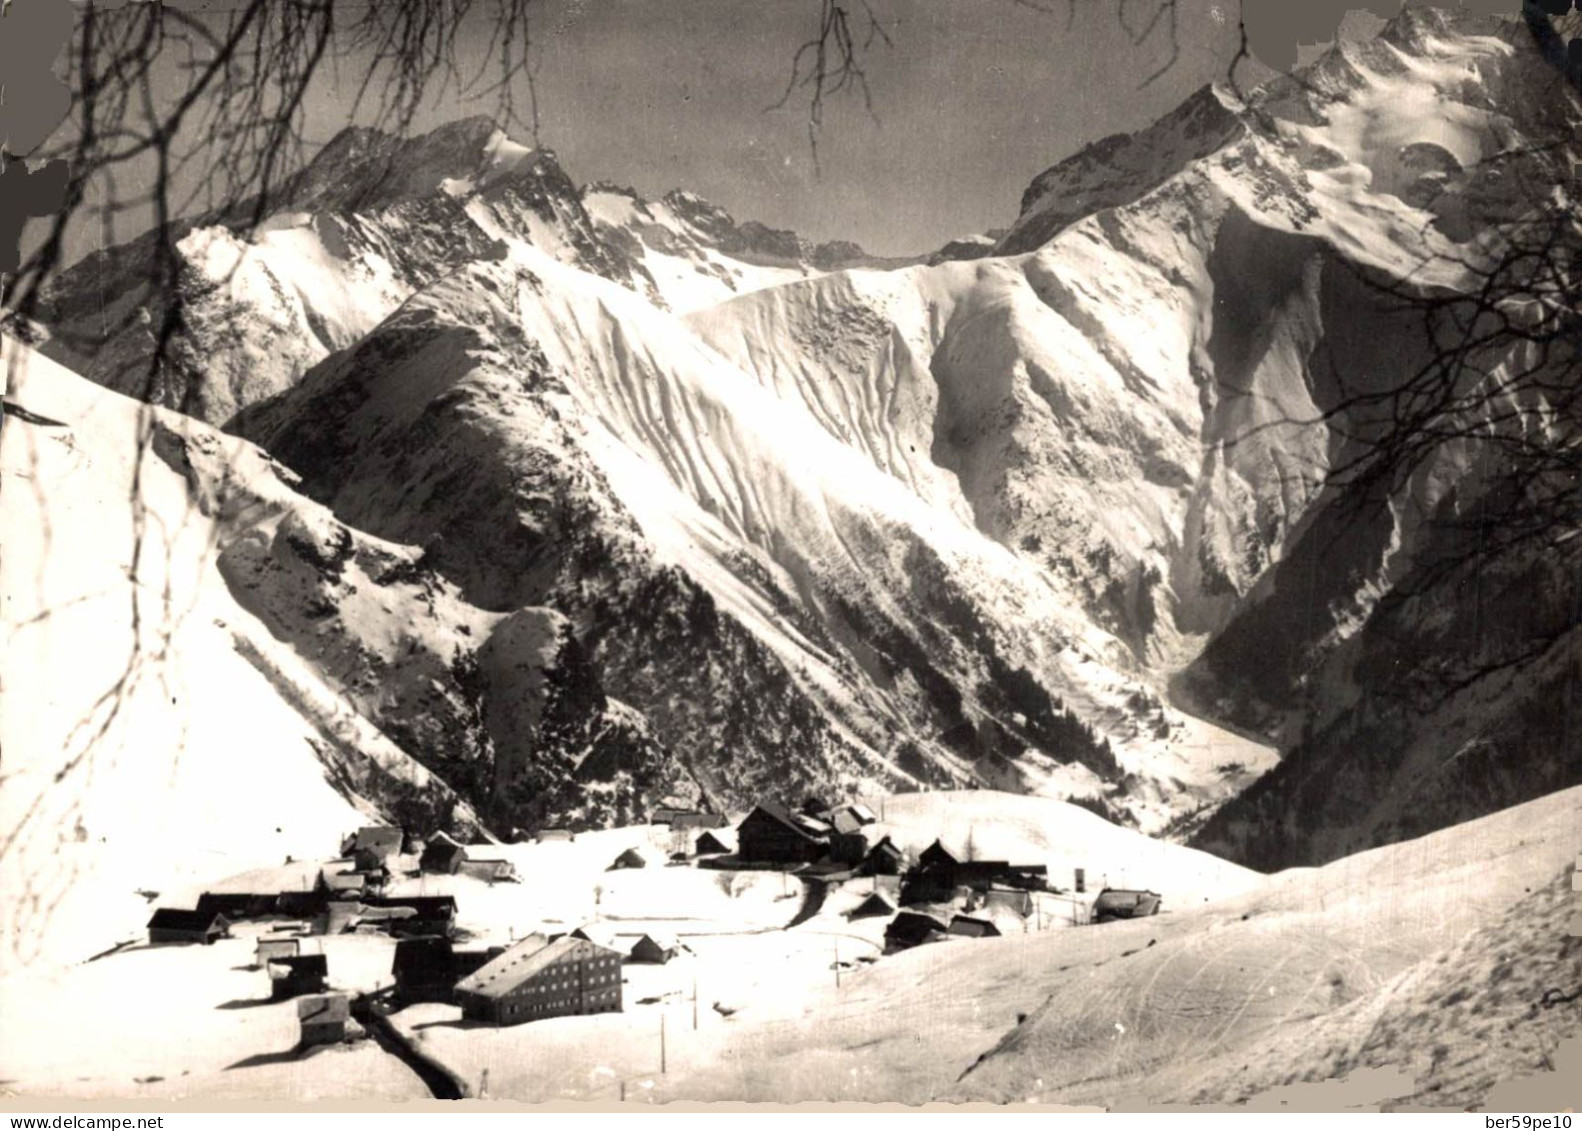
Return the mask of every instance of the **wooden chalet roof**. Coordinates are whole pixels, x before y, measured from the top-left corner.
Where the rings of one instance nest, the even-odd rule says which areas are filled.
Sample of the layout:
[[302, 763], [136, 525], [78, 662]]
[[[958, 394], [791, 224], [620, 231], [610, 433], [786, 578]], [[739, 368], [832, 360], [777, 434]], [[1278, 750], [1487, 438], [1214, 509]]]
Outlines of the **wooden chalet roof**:
[[898, 860], [904, 859], [906, 853], [894, 843], [890, 836], [886, 835], [870, 848], [869, 855], [882, 854], [890, 856]]
[[957, 915], [952, 920], [948, 929], [948, 934], [970, 937], [993, 937], [1000, 936], [1001, 932], [994, 923], [986, 919]]
[[830, 827], [823, 822], [800, 815], [795, 815], [775, 802], [762, 802], [752, 810], [738, 827], [738, 832], [756, 821], [768, 820], [785, 828], [805, 840], [814, 841], [822, 840]]

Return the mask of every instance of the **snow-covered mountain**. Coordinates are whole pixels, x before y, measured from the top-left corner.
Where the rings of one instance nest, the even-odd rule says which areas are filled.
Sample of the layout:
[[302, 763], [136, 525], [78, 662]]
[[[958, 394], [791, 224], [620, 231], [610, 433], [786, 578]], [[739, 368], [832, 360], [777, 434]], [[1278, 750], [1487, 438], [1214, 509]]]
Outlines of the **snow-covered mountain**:
[[[686, 192], [651, 201], [607, 184], [577, 190], [549, 153], [519, 146], [481, 119], [406, 141], [350, 129], [319, 154], [247, 237], [233, 212], [182, 225], [184, 322], [166, 327], [162, 299], [139, 290], [152, 240], [93, 256], [64, 277], [45, 304], [40, 348], [98, 381], [230, 426], [289, 468], [321, 517], [237, 539], [221, 558], [221, 576], [288, 650], [495, 825], [605, 816], [667, 791], [735, 806], [762, 796], [975, 784], [1073, 798], [1151, 830], [1190, 831], [1254, 781], [1202, 834], [1202, 843], [1256, 862], [1301, 860], [1461, 819], [1577, 780], [1574, 743], [1535, 767], [1524, 741], [1493, 740], [1564, 665], [1458, 690], [1423, 729], [1421, 702], [1380, 706], [1409, 661], [1469, 624], [1453, 580], [1404, 604], [1382, 601], [1435, 546], [1434, 508], [1464, 505], [1481, 480], [1454, 450], [1363, 513], [1341, 508], [1323, 480], [1369, 420], [1322, 417], [1357, 388], [1386, 388], [1421, 360], [1386, 282], [1460, 290], [1513, 186], [1562, 167], [1569, 153], [1525, 144], [1559, 137], [1574, 149], [1577, 105], [1517, 24], [1412, 10], [1369, 43], [1342, 43], [1307, 69], [1248, 94], [1215, 85], [1140, 134], [1101, 141], [1034, 179], [1010, 228], [903, 263], [738, 221]], [[411, 592], [378, 613], [366, 606], [368, 583], [393, 572]], [[1425, 773], [1461, 748], [1478, 749], [1473, 777]], [[173, 329], [170, 364], [144, 383], [161, 329]], [[404, 547], [392, 564], [349, 550], [361, 540]], [[1318, 806], [1304, 782], [1347, 784]], [[1515, 570], [1512, 599], [1539, 574]]]

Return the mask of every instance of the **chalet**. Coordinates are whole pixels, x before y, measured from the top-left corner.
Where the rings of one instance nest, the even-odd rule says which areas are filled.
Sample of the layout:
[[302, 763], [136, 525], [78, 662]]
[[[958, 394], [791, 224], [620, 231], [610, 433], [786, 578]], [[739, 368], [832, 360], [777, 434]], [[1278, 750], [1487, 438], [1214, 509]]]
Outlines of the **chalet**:
[[1031, 892], [1020, 888], [995, 885], [990, 887], [984, 896], [983, 905], [990, 908], [1001, 908], [1025, 918], [1034, 912], [1034, 902]]
[[366, 908], [393, 913], [387, 916], [373, 916], [389, 919], [392, 934], [402, 936], [425, 935], [449, 935], [453, 927], [457, 909], [456, 899], [451, 895], [429, 896], [399, 896], [383, 895], [367, 897], [363, 902]]
[[739, 855], [746, 860], [782, 863], [810, 863], [823, 858], [828, 852], [828, 835], [818, 831], [822, 824], [803, 817], [794, 816], [778, 805], [766, 802], [757, 806], [737, 828]]
[[951, 936], [973, 938], [1000, 937], [1001, 933], [994, 923], [987, 919], [957, 915], [951, 921], [946, 933]]
[[640, 936], [630, 949], [629, 953], [631, 960], [636, 963], [655, 964], [664, 964], [674, 958], [680, 949], [678, 940], [673, 936], [665, 933], [651, 932]]
[[514, 945], [456, 984], [456, 996], [466, 1019], [508, 1025], [559, 1016], [621, 1011], [621, 954], [583, 939], [568, 936], [548, 943], [539, 936]]
[[1162, 900], [1161, 894], [1146, 890], [1104, 888], [1098, 895], [1092, 909], [1092, 921], [1100, 923], [1117, 919], [1129, 919], [1146, 917], [1158, 914]]
[[217, 939], [229, 936], [229, 921], [218, 912], [164, 908], [158, 908], [147, 923], [150, 944], [171, 943], [194, 943], [211, 944]]
[[450, 1002], [457, 983], [503, 952], [503, 947], [464, 950], [456, 949], [448, 938], [434, 936], [400, 938], [396, 944], [392, 970], [398, 997], [404, 1003], [427, 1002]]
[[464, 859], [460, 868], [461, 873], [490, 883], [505, 882], [520, 882], [520, 876], [513, 862], [501, 859]]
[[402, 829], [386, 826], [373, 826], [360, 829], [343, 843], [341, 850], [342, 856], [355, 858], [359, 852], [366, 852], [381, 862], [401, 853], [406, 842]]
[[420, 857], [419, 865], [422, 872], [436, 874], [458, 874], [467, 857], [466, 848], [442, 832], [435, 835], [424, 848]]
[[266, 969], [271, 980], [271, 1000], [282, 1001], [310, 994], [319, 994], [325, 990], [327, 981], [327, 957], [323, 954], [274, 957], [267, 963]]
[[691, 811], [678, 814], [670, 823], [671, 827], [676, 830], [699, 829], [713, 829], [727, 827], [729, 823], [728, 819], [724, 814], [696, 811]]
[[654, 809], [650, 816], [650, 824], [657, 825], [671, 825], [678, 816], [692, 812], [692, 810], [675, 806], [659, 806]]
[[304, 1047], [337, 1043], [361, 1035], [361, 1027], [351, 1018], [349, 1000], [345, 994], [331, 994], [303, 998], [298, 1001], [297, 1007], [300, 1029], [300, 1045]]
[[855, 866], [860, 865], [867, 856], [869, 849], [867, 838], [859, 829], [848, 832], [834, 831], [829, 837], [830, 851], [830, 858], [836, 862]]
[[867, 896], [858, 906], [848, 913], [847, 918], [851, 920], [894, 915], [897, 909], [894, 903], [884, 894], [876, 892]]
[[932, 916], [912, 911], [901, 911], [885, 930], [886, 951], [905, 949], [944, 938], [948, 932], [948, 925]]
[[607, 870], [619, 870], [635, 868], [643, 868], [647, 866], [647, 859], [634, 847], [626, 849], [617, 856]]
[[905, 870], [906, 860], [904, 851], [896, 846], [889, 836], [885, 836], [871, 847], [857, 869], [861, 875], [899, 875]]
[[693, 855], [700, 856], [722, 855], [730, 853], [731, 849], [719, 835], [712, 831], [704, 831], [693, 844]]
[[937, 839], [919, 855], [918, 866], [923, 869], [953, 869], [962, 862], [945, 846], [940, 839]]
[[255, 950], [255, 962], [261, 967], [266, 966], [269, 961], [280, 958], [296, 957], [301, 951], [301, 942], [299, 937], [292, 935], [268, 934], [259, 937]]

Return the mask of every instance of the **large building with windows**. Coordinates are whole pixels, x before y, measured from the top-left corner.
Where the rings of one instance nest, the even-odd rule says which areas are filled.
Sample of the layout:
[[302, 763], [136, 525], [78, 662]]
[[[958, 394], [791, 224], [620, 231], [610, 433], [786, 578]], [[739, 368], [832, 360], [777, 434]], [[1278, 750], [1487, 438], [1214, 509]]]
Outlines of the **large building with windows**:
[[512, 1025], [551, 1017], [622, 1011], [622, 977], [620, 952], [569, 935], [548, 943], [537, 935], [517, 943], [456, 984], [456, 999], [467, 1019], [502, 1025]]

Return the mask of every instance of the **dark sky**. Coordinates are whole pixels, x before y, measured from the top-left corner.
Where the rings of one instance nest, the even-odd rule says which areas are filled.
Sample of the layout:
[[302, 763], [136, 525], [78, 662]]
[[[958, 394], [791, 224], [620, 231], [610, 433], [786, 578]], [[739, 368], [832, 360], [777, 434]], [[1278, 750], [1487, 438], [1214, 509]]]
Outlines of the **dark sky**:
[[[1224, 75], [1237, 45], [1236, 0], [1181, 0], [1177, 57], [1151, 85], [1144, 81], [1170, 60], [1170, 40], [1163, 25], [1143, 44], [1133, 44], [1116, 13], [1123, 8], [1140, 23], [1155, 0], [1075, 0], [1069, 19], [1064, 0], [870, 0], [894, 46], [876, 42], [866, 56], [875, 118], [855, 95], [839, 95], [828, 105], [819, 145], [821, 176], [815, 176], [804, 95], [775, 111], [797, 47], [817, 29], [820, 0], [537, 0], [533, 6], [542, 138], [576, 181], [613, 180], [653, 197], [677, 186], [697, 192], [743, 218], [791, 228], [814, 240], [850, 239], [879, 254], [923, 253], [954, 237], [1010, 224], [1028, 181], [1049, 165], [1103, 135], [1143, 127], [1202, 85]], [[364, 67], [353, 57], [325, 63], [306, 100], [309, 152], [351, 122], [349, 104]], [[91, 220], [72, 233], [67, 259], [130, 237], [151, 222], [145, 208], [119, 215], [108, 239]], [[490, 101], [464, 101], [452, 91], [430, 100], [413, 127], [417, 130], [495, 109]], [[482, 19], [462, 37], [468, 69], [485, 63], [493, 22]], [[173, 100], [185, 90], [185, 77], [172, 65], [156, 99]], [[224, 10], [228, 0], [169, 0], [191, 11]], [[139, 170], [123, 167], [118, 192], [139, 187]], [[203, 161], [178, 190], [201, 189]]]
[[[873, 0], [894, 47], [876, 43], [867, 58], [875, 121], [855, 94], [829, 105], [820, 139], [821, 176], [815, 179], [804, 98], [769, 112], [784, 89], [794, 50], [817, 27], [818, 0], [552, 0], [539, 20], [542, 137], [577, 181], [611, 179], [655, 196], [673, 187], [690, 188], [744, 218], [789, 227], [815, 239], [849, 238], [878, 253], [925, 251], [954, 236], [1007, 224], [1014, 218], [1022, 190], [1037, 173], [1090, 140], [1146, 124], [1224, 70], [1237, 45], [1233, 3], [1185, 0], [1175, 66], [1145, 90], [1140, 84], [1170, 56], [1165, 29], [1137, 47], [1115, 19], [1115, 3], [1077, 0], [1071, 24], [1060, 0], [1048, 14], [1005, 0]], [[454, 100], [434, 108], [434, 123], [469, 111]], [[1140, 0], [1128, 6], [1139, 16], [1152, 5]]]

